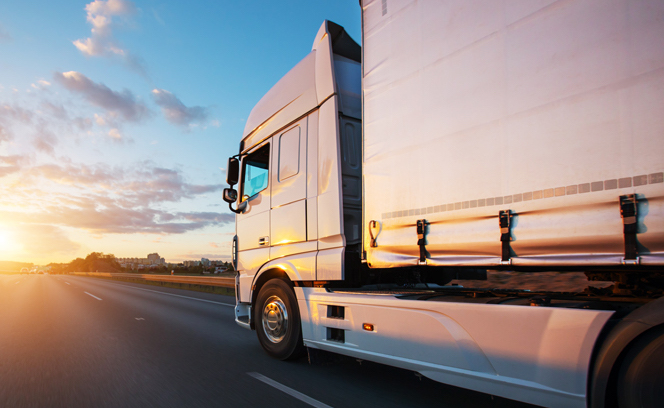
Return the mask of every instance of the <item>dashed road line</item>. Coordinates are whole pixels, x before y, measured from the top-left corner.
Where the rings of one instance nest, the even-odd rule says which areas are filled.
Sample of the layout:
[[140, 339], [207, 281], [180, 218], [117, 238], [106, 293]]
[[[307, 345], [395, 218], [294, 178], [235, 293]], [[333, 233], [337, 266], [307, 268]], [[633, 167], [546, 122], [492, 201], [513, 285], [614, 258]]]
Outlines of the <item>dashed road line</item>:
[[96, 299], [101, 301], [102, 299], [98, 297], [87, 292], [83, 292], [90, 296]]
[[332, 408], [332, 407], [297, 391], [280, 383], [269, 378], [259, 373], [255, 372], [248, 372], [247, 374], [253, 377], [258, 380], [263, 382], [293, 397], [314, 407], [319, 408]]

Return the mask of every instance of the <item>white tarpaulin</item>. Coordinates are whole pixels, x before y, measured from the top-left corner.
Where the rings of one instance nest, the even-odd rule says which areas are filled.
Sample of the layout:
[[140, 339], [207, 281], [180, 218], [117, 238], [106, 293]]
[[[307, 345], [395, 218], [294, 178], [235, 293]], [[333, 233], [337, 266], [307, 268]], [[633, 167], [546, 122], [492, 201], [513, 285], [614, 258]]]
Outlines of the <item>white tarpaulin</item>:
[[[420, 253], [415, 221], [425, 219], [429, 224], [426, 233], [427, 263], [437, 265], [496, 265], [502, 260], [498, 211], [511, 210], [511, 262], [516, 265], [616, 264], [622, 261], [625, 249], [619, 201], [621, 195], [638, 194], [638, 254], [642, 265], [664, 262], [664, 1], [574, 1], [389, 0], [364, 0], [363, 4], [364, 192], [364, 224], [365, 246], [371, 266], [381, 267], [417, 264]], [[376, 238], [376, 247], [370, 247], [370, 231]], [[368, 229], [370, 221], [377, 221], [376, 228]]]

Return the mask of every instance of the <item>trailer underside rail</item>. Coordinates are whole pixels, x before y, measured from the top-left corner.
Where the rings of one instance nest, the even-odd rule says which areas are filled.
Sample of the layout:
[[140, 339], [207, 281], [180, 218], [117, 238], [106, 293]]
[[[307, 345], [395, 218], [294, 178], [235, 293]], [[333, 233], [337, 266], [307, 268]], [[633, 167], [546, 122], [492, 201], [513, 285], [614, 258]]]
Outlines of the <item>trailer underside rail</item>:
[[[346, 288], [327, 288], [328, 292], [335, 293], [378, 295], [393, 296], [398, 299], [428, 301], [449, 302], [509, 304], [517, 305], [536, 306], [569, 307], [602, 310], [613, 310], [624, 307], [624, 304], [629, 304], [641, 305], [649, 302], [657, 298], [622, 296], [612, 295], [611, 291], [592, 288], [582, 292], [555, 292], [506, 289], [466, 288], [453, 286], [449, 287], [432, 288], [424, 290], [415, 288], [390, 289]], [[623, 304], [620, 308], [612, 304]]]

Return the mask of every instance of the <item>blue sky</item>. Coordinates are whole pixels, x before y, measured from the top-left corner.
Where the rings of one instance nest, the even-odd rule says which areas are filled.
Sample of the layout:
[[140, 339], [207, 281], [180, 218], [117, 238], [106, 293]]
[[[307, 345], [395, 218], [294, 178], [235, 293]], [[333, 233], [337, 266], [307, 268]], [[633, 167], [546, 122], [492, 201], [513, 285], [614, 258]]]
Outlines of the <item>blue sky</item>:
[[274, 83], [310, 51], [313, 39], [324, 18], [344, 26], [356, 41], [360, 41], [360, 9], [358, 0], [298, 1], [214, 1], [206, 2], [99, 0], [93, 2], [63, 1], [0, 2], [0, 206], [0, 259], [38, 263], [67, 262], [96, 250], [122, 257], [144, 257], [153, 251], [170, 261], [206, 258], [228, 259], [234, 219], [221, 199], [227, 157], [234, 155], [251, 108]]

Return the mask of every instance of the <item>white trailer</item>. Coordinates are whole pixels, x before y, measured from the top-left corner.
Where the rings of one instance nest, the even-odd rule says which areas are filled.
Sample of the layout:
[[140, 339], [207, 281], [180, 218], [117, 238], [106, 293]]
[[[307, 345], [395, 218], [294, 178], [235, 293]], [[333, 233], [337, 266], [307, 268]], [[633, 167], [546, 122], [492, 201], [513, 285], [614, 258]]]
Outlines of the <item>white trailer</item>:
[[[664, 3], [659, 0], [478, 1], [366, 0], [361, 1], [363, 48], [334, 23], [324, 22], [314, 40], [312, 50], [261, 99], [249, 115], [238, 154], [229, 160], [225, 199], [237, 216], [233, 255], [236, 271], [236, 322], [255, 331], [266, 353], [281, 360], [299, 356], [307, 348], [329, 351], [413, 370], [441, 382], [525, 402], [552, 407], [661, 406], [664, 396], [664, 158]], [[488, 270], [585, 272], [589, 279], [615, 282], [609, 288], [569, 292], [446, 286], [452, 278], [481, 279]]]

